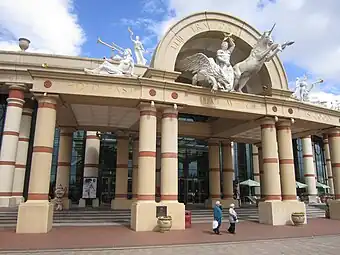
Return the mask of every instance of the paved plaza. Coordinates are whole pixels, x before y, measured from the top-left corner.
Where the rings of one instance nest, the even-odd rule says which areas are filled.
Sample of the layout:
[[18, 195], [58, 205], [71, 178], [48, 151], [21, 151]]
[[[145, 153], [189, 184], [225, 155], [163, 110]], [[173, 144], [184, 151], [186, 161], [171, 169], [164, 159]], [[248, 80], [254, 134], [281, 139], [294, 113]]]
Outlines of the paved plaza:
[[175, 254], [180, 255], [203, 254], [207, 255], [214, 254], [242, 255], [253, 254], [262, 255], [266, 254], [275, 255], [293, 255], [297, 254], [302, 255], [318, 254], [329, 255], [339, 254], [340, 244], [340, 235], [335, 236], [325, 236], [301, 238], [293, 238], [273, 240], [249, 241], [237, 242], [194, 245], [184, 245], [142, 248], [104, 249], [85, 249], [50, 251], [15, 252], [7, 253], [6, 254], [56, 254], [99, 254], [122, 255], [136, 255], [141, 254], [154, 255], [159, 254], [166, 255]]
[[[58, 250], [73, 249], [77, 250], [82, 249], [94, 250], [99, 249], [127, 249], [136, 248], [130, 253], [137, 252], [137, 247], [143, 247], [144, 254], [153, 254], [153, 249], [149, 249], [149, 247], [159, 246], [182, 245], [188, 249], [195, 246], [196, 254], [204, 252], [209, 255], [208, 251], [212, 251], [213, 244], [218, 243], [224, 243], [224, 246], [218, 246], [218, 249], [222, 251], [226, 247], [234, 247], [238, 249], [250, 249], [254, 246], [252, 242], [258, 242], [258, 240], [264, 240], [257, 244], [258, 249], [263, 249], [268, 245], [274, 248], [274, 241], [262, 242], [266, 240], [272, 240], [287, 239], [287, 242], [297, 242], [291, 238], [300, 238], [321, 237], [336, 243], [334, 238], [340, 238], [340, 221], [323, 219], [310, 219], [308, 224], [300, 227], [290, 226], [273, 226], [246, 221], [242, 222], [237, 225], [237, 235], [226, 234], [227, 222], [222, 225], [223, 234], [218, 236], [213, 234], [211, 230], [211, 224], [193, 224], [191, 228], [184, 231], [173, 231], [163, 234], [155, 232], [135, 232], [128, 228], [123, 226], [74, 227], [56, 227], [46, 234], [16, 234], [14, 229], [0, 229], [0, 254], [9, 254], [14, 251], [27, 253], [26, 250]], [[109, 250], [114, 254], [131, 254], [126, 251]], [[248, 242], [248, 246], [236, 244], [240, 242]], [[303, 241], [300, 245], [311, 248]], [[290, 248], [290, 244], [285, 248], [284, 244], [282, 249]], [[179, 248], [174, 247], [172, 248], [182, 250], [185, 248]], [[305, 239], [309, 242], [313, 242], [313, 240]], [[322, 246], [328, 245], [326, 241]], [[204, 244], [208, 246], [197, 247]], [[275, 242], [284, 243], [280, 240]], [[317, 253], [305, 253], [308, 254], [319, 254]], [[69, 254], [64, 252], [58, 254]], [[244, 253], [237, 254], [247, 254], [245, 250]]]

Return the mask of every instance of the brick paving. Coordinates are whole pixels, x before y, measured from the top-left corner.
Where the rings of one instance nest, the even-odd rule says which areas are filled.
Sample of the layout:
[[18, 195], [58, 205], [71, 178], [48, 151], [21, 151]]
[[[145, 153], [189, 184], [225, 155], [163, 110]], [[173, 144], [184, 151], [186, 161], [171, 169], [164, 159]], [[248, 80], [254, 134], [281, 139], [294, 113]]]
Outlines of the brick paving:
[[[340, 248], [340, 236], [317, 236], [319, 237], [305, 238], [301, 238], [274, 240], [267, 240], [235, 242], [210, 244], [169, 246], [140, 248], [127, 248], [86, 249], [50, 251], [15, 252], [5, 253], [11, 255], [37, 254], [54, 255], [58, 254], [69, 255], [77, 254], [80, 255], [94, 255], [98, 254], [109, 255], [136, 255], [140, 254], [151, 255], [156, 255], [160, 254], [165, 255], [169, 255], [173, 254], [180, 255], [217, 255], [221, 254], [236, 255], [250, 255], [254, 254], [261, 255], [267, 254], [274, 255], [308, 255], [312, 254], [319, 255], [338, 255]], [[0, 252], [0, 254], [6, 254], [1, 252]]]
[[[243, 222], [237, 225], [237, 234], [233, 235], [225, 233], [219, 236], [212, 234], [210, 224], [194, 224], [191, 228], [184, 231], [172, 231], [164, 234], [152, 232], [134, 232], [125, 227], [119, 226], [95, 227], [63, 227], [53, 228], [52, 231], [46, 234], [16, 234], [14, 229], [4, 229], [0, 230], [0, 251], [11, 250], [33, 250], [54, 249], [107, 248], [142, 247], [158, 245], [173, 245], [188, 244], [188, 247], [194, 244], [247, 241], [277, 239], [282, 238], [304, 237], [334, 235], [340, 235], [340, 221], [324, 219], [310, 219], [307, 225], [299, 227], [289, 226], [279, 226], [275, 227], [253, 222]], [[203, 249], [212, 249], [210, 245]], [[111, 253], [114, 254], [130, 254], [128, 253]], [[226, 229], [227, 224], [225, 224], [222, 229]], [[318, 253], [309, 253], [313, 255]]]

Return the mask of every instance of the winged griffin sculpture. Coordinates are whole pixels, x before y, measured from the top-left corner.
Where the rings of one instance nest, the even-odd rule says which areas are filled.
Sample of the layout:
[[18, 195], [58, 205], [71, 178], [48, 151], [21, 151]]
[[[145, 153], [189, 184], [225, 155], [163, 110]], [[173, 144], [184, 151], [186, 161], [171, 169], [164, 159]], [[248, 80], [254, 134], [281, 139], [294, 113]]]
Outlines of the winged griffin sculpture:
[[275, 55], [294, 43], [293, 41], [289, 41], [282, 44], [274, 43], [271, 36], [273, 30], [275, 26], [275, 23], [271, 29], [271, 30], [264, 32], [258, 40], [252, 49], [249, 56], [244, 60], [232, 66], [230, 62], [231, 55], [235, 47], [235, 44], [231, 34], [225, 35], [220, 48], [216, 53], [216, 63], [213, 58], [209, 58], [202, 53], [197, 53], [182, 60], [179, 66], [181, 70], [189, 71], [193, 74], [192, 83], [194, 85], [200, 85], [206, 87], [211, 87], [212, 91], [220, 90], [227, 91], [233, 91], [242, 92], [242, 90], [248, 82], [250, 78], [260, 70], [265, 62], [272, 60]]
[[217, 52], [216, 57], [216, 61], [212, 58], [207, 57], [204, 53], [197, 53], [182, 60], [179, 65], [180, 69], [191, 72], [194, 75], [192, 79], [192, 85], [200, 85], [204, 87], [210, 87], [212, 92], [213, 91], [221, 90], [226, 91], [231, 91], [233, 87], [234, 74], [233, 69], [230, 63], [230, 58], [233, 51], [235, 47], [235, 43], [231, 37], [233, 35], [229, 34], [230, 35], [226, 35], [222, 42], [221, 47]]

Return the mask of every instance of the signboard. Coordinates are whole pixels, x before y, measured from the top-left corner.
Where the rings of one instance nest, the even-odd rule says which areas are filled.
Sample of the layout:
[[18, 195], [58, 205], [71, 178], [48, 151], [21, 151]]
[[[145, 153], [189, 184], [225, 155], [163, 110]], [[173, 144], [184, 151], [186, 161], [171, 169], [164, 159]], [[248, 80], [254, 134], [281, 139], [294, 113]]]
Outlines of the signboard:
[[91, 177], [84, 177], [83, 181], [83, 185], [82, 198], [87, 199], [94, 199], [96, 198], [97, 188], [97, 178]]
[[161, 217], [166, 217], [167, 215], [167, 207], [165, 206], [156, 206], [156, 218]]

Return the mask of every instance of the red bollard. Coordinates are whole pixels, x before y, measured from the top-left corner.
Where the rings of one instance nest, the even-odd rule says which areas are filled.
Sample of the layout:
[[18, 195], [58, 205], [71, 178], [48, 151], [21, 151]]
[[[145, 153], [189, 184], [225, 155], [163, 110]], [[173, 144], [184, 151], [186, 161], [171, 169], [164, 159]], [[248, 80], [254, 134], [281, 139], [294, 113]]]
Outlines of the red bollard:
[[191, 228], [192, 215], [191, 211], [185, 211], [185, 228]]

